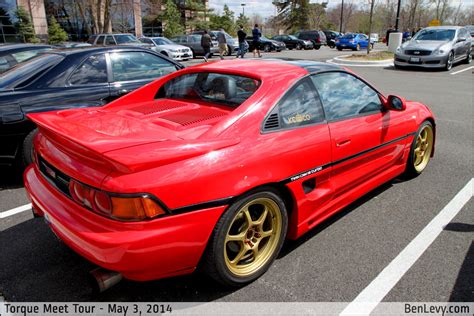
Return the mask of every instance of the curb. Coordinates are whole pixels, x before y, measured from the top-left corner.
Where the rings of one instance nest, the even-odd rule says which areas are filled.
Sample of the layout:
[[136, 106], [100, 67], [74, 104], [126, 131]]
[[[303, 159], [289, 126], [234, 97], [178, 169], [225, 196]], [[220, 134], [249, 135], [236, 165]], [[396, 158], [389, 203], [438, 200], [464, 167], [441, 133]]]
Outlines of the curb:
[[344, 66], [354, 66], [375, 67], [381, 67], [392, 66], [394, 61], [394, 59], [388, 59], [376, 61], [365, 61], [349, 60], [344, 58], [347, 57], [352, 56], [352, 54], [348, 54], [350, 55], [343, 55], [327, 60], [326, 62], [333, 64]]

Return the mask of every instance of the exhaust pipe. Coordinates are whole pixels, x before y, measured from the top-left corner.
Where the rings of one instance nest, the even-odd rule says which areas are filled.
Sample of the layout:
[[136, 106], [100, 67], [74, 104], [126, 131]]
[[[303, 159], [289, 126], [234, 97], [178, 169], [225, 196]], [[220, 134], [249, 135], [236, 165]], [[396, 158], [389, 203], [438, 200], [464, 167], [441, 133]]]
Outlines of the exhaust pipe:
[[118, 272], [108, 270], [98, 267], [90, 272], [94, 280], [93, 284], [94, 292], [101, 293], [120, 282], [122, 279], [122, 274]]

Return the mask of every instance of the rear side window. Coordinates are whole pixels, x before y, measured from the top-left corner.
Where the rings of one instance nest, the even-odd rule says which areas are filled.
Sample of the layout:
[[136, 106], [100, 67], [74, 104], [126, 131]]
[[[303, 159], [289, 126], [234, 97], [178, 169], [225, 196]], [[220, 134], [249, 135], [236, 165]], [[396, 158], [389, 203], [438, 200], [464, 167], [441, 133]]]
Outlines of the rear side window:
[[378, 93], [365, 83], [357, 78], [347, 73], [339, 72], [333, 72], [314, 75], [311, 78], [317, 90], [322, 102], [327, 120], [337, 120], [356, 116], [383, 110], [382, 106]]
[[107, 36], [106, 39], [106, 43], [104, 44], [109, 45], [116, 45], [115, 41], [113, 37], [114, 36]]
[[107, 73], [105, 55], [103, 54], [88, 57], [84, 63], [77, 69], [74, 72], [69, 79], [69, 83], [74, 86], [79, 85], [83, 85], [103, 83], [107, 83]]
[[103, 45], [104, 43], [105, 36], [99, 36], [97, 40], [96, 45]]
[[87, 42], [90, 44], [94, 44], [94, 42], [97, 37], [96, 35], [92, 35], [88, 40]]
[[[264, 128], [265, 130], [280, 129], [284, 129], [309, 125], [321, 122], [325, 119], [322, 105], [315, 89], [310, 79], [303, 79], [302, 81], [292, 88], [272, 111], [267, 119]], [[278, 126], [274, 124], [275, 118], [277, 113], [279, 122]]]

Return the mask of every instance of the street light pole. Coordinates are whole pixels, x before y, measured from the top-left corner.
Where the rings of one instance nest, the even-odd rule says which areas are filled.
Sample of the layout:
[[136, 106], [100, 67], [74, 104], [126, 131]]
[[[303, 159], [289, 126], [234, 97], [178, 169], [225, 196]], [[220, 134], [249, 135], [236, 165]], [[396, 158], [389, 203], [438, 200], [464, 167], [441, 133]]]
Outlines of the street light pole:
[[398, 33], [399, 30], [399, 26], [400, 14], [401, 3], [401, 0], [398, 0], [397, 12], [396, 17], [396, 22], [395, 29]]
[[344, 1], [345, 0], [342, 0], [341, 9], [340, 24], [340, 33], [342, 33], [343, 17]]
[[243, 10], [242, 13], [244, 17], [245, 15], [245, 6], [246, 4], [245, 3], [241, 3], [242, 9]]

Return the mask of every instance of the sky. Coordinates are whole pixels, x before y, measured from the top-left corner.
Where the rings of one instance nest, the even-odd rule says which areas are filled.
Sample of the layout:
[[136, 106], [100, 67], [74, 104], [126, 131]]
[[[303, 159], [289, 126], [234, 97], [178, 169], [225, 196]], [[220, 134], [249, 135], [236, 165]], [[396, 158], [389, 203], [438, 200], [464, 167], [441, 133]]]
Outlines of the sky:
[[[242, 12], [242, 8], [241, 4], [244, 3], [246, 4], [244, 8], [246, 16], [251, 16], [256, 13], [260, 15], [265, 18], [275, 14], [276, 10], [272, 3], [272, 0], [209, 0], [209, 7], [214, 9], [216, 13], [221, 13], [224, 5], [227, 4], [231, 10], [235, 12], [236, 17]], [[329, 7], [339, 4], [342, 0], [310, 0], [311, 3], [317, 3], [328, 2]], [[456, 6], [461, 2], [466, 6], [474, 4], [474, 0], [451, 0], [452, 5]], [[344, 0], [347, 1], [365, 3], [368, 1], [366, 0]]]

